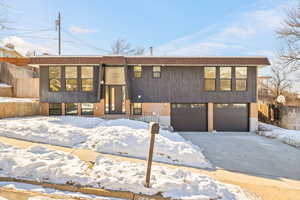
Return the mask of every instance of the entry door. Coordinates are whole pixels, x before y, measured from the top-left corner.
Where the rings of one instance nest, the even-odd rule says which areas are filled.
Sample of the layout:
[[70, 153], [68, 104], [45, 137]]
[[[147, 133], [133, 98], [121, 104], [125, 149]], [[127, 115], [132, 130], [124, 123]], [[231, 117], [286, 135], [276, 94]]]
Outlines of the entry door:
[[124, 96], [123, 91], [123, 86], [106, 86], [106, 112], [109, 114], [119, 114], [124, 113], [123, 106], [123, 100]]

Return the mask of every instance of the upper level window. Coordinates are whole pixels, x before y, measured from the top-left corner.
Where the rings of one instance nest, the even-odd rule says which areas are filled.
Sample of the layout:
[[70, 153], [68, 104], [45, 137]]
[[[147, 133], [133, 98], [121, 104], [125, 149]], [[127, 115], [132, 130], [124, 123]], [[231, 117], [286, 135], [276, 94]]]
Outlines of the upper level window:
[[57, 66], [50, 66], [48, 70], [49, 80], [49, 91], [53, 92], [57, 92], [61, 90], [61, 67]]
[[153, 66], [153, 78], [160, 78], [161, 76], [161, 66]]
[[236, 85], [236, 91], [246, 91], [247, 89], [247, 67], [236, 67], [235, 69]]
[[215, 91], [216, 87], [216, 67], [205, 67], [204, 70], [204, 79], [205, 77], [204, 83], [204, 87], [206, 91]]
[[231, 81], [232, 83], [231, 76], [231, 72], [232, 68], [230, 67], [220, 67], [220, 90], [223, 91], [231, 91]]
[[76, 91], [77, 89], [77, 66], [68, 66], [66, 67], [65, 68], [65, 77], [66, 91]]
[[134, 66], [134, 77], [137, 78], [141, 78], [142, 76], [142, 68], [139, 64], [139, 66]]
[[91, 66], [84, 66], [82, 67], [81, 68], [81, 90], [84, 91], [93, 91], [93, 67]]

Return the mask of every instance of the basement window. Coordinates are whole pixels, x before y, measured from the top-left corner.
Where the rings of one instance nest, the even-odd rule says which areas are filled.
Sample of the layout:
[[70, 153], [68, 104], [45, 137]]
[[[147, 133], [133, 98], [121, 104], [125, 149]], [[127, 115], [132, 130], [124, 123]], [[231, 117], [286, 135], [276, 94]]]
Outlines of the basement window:
[[133, 103], [133, 115], [142, 115], [142, 103]]
[[52, 66], [48, 68], [49, 82], [49, 91], [52, 92], [59, 92], [61, 89], [61, 67], [57, 66]]
[[142, 76], [142, 68], [139, 64], [138, 66], [134, 66], [134, 77], [137, 78], [141, 78]]
[[153, 77], [154, 78], [160, 78], [161, 76], [161, 66], [153, 66], [153, 75], [152, 73]]
[[94, 105], [91, 103], [82, 103], [81, 106], [81, 115], [92, 115], [94, 114], [93, 109], [94, 109]]
[[76, 103], [66, 103], [65, 106], [65, 115], [77, 115], [78, 113], [78, 104]]
[[62, 113], [61, 104], [59, 103], [50, 103], [49, 106], [49, 115], [61, 115]]

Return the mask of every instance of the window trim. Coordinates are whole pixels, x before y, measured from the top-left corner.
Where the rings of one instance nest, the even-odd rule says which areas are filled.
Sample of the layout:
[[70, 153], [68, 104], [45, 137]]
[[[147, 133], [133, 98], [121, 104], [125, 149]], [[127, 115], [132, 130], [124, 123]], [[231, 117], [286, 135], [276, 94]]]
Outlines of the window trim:
[[[156, 65], [152, 66], [152, 78], [159, 79], [157, 78], [161, 78], [161, 66], [159, 65]], [[159, 67], [159, 71], [154, 71], [155, 66], [156, 67]], [[154, 74], [158, 74], [160, 75], [156, 77]]]
[[[233, 91], [233, 76], [232, 78], [233, 69], [232, 67], [228, 67], [224, 66], [226, 67], [221, 66], [220, 68], [219, 66], [219, 81], [220, 85], [219, 87], [219, 91], [224, 92], [229, 92]], [[221, 68], [230, 68], [230, 78], [222, 78], [221, 75]], [[222, 90], [222, 83], [221, 85], [222, 80], [229, 81], [230, 81], [230, 89], [228, 90]]]
[[[143, 73], [142, 72], [143, 70], [141, 65], [137, 65], [133, 66], [133, 68], [134, 78], [138, 78], [136, 79], [141, 78], [142, 78], [143, 74], [142, 76]], [[138, 67], [140, 68], [140, 71], [135, 71], [135, 68]], [[137, 73], [141, 75], [137, 76], [136, 75]]]
[[[61, 103], [49, 103], [49, 107], [48, 110], [49, 116], [59, 116], [63, 114], [62, 105]], [[59, 105], [60, 114], [50, 114], [50, 110], [51, 110], [50, 106], [51, 104], [55, 104]]]
[[[92, 103], [81, 103], [80, 109], [81, 111], [81, 115], [86, 116], [94, 116], [94, 104]], [[84, 113], [83, 110], [83, 106], [82, 105], [84, 104], [92, 104], [92, 114], [82, 114]]]
[[[217, 67], [215, 66], [206, 66], [205, 68], [204, 66], [203, 74], [204, 72], [204, 77], [203, 88], [205, 92], [215, 92], [217, 89]], [[215, 78], [206, 78], [205, 73], [205, 69], [207, 68], [215, 68]], [[206, 87], [206, 80], [213, 80], [214, 82], [214, 89], [212, 90], [207, 90]]]
[[[65, 91], [68, 92], [74, 92], [78, 91], [78, 73], [79, 69], [78, 71], [78, 66], [74, 66], [68, 65], [70, 66], [65, 66], [64, 69], [65, 72], [64, 75], [65, 82], [64, 80], [65, 87]], [[67, 68], [69, 68], [70, 67], [75, 68], [76, 70], [76, 77], [67, 77]], [[74, 90], [68, 90], [67, 86], [67, 82], [70, 80], [75, 80], [76, 82], [75, 86], [76, 84], [76, 86]]]
[[[95, 77], [94, 72], [94, 66], [81, 66], [80, 69], [80, 91], [83, 92], [93, 92], [95, 88], [94, 87], [94, 75]], [[90, 67], [92, 70], [92, 76], [87, 78], [82, 78], [82, 68], [84, 68], [85, 67]], [[92, 83], [91, 85], [91, 87], [92, 85], [91, 90], [83, 90], [83, 81], [85, 80], [89, 80], [90, 78]]]
[[[61, 92], [62, 90], [62, 85], [63, 87], [62, 82], [62, 78], [63, 80], [62, 75], [62, 66], [48, 66], [48, 91], [51, 92]], [[58, 67], [60, 70], [60, 77], [58, 78], [50, 78], [50, 68], [53, 67]], [[58, 91], [55, 91], [51, 90], [50, 84], [51, 80], [58, 80], [60, 83], [60, 87]]]
[[[247, 92], [248, 90], [248, 67], [244, 67], [240, 66], [242, 67], [235, 67], [235, 73], [234, 71], [235, 75], [235, 91], [238, 92]], [[237, 71], [236, 69], [238, 68], [246, 68], [246, 78], [237, 78]], [[245, 90], [237, 90], [237, 81], [239, 80], [243, 80], [247, 83], [246, 84]]]
[[[64, 112], [65, 110], [65, 115], [75, 116], [79, 114], [78, 109], [79, 104], [78, 103], [74, 103], [70, 102], [71, 103], [65, 103], [65, 108]], [[76, 114], [67, 114], [67, 104], [75, 104], [76, 106]]]
[[[141, 115], [143, 114], [142, 109], [142, 103], [135, 102], [135, 104], [134, 102], [132, 106], [133, 110], [133, 115]], [[137, 108], [136, 109], [135, 105], [138, 104], [141, 106]], [[140, 111], [136, 114], [136, 110], [138, 110]]]

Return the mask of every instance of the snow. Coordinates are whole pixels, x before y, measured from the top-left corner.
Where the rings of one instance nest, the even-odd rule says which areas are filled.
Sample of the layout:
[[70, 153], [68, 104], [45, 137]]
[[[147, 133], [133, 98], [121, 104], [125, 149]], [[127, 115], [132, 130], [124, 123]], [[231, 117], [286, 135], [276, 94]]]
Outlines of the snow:
[[0, 196], [0, 200], [9, 200], [5, 198]]
[[[148, 153], [149, 139], [148, 124], [143, 122], [126, 119], [110, 120], [104, 120], [100, 118], [90, 117], [79, 117], [61, 116], [59, 117], [34, 117], [22, 118], [4, 119], [0, 120], [0, 135], [4, 136], [57, 145], [76, 148], [90, 149], [102, 153], [106, 153], [146, 159]], [[212, 168], [212, 166], [202, 153], [202, 150], [197, 146], [187, 141], [177, 133], [175, 133], [165, 130], [160, 130], [160, 134], [156, 136], [155, 143], [155, 147], [154, 160], [162, 162], [205, 168]]]
[[10, 102], [31, 102], [36, 101], [39, 99], [25, 98], [20, 98], [4, 97], [0, 97], [0, 103], [4, 103], [5, 101], [5, 103]]
[[145, 188], [143, 185], [145, 176], [146, 166], [144, 163], [137, 163], [100, 156], [99, 155], [94, 166], [90, 167], [84, 162], [80, 160], [75, 156], [55, 150], [50, 150], [40, 146], [36, 146], [25, 149], [20, 149], [0, 142], [0, 176], [17, 178], [29, 180], [45, 181], [53, 183], [81, 185], [84, 186], [90, 186], [109, 189], [128, 191], [145, 194], [156, 194], [160, 193], [165, 197], [196, 200], [220, 199], [221, 200], [246, 200], [254, 198], [237, 186], [226, 184], [216, 181], [208, 176], [191, 172], [185, 169], [171, 168], [164, 166], [153, 166], [151, 180], [151, 188]]
[[5, 87], [5, 88], [9, 87], [13, 87], [12, 86], [5, 83], [0, 83], [0, 87]]
[[[106, 197], [101, 197], [94, 195], [90, 195], [77, 192], [72, 192], [64, 191], [48, 188], [41, 187], [41, 186], [23, 183], [13, 182], [0, 182], [0, 187], [9, 188], [14, 190], [23, 191], [29, 191], [43, 193], [43, 194], [60, 195], [68, 197], [72, 197], [88, 199], [95, 200], [120, 200], [122, 199]], [[46, 198], [44, 195], [43, 197], [39, 196], [35, 196], [30, 198], [32, 199], [30, 200], [36, 200], [40, 199], [42, 200], [46, 200]]]
[[273, 125], [267, 124], [260, 122], [259, 125], [259, 130], [258, 134], [261, 135], [272, 138], [276, 138], [283, 142], [292, 146], [299, 147], [300, 147], [300, 131], [290, 130], [281, 128]]

